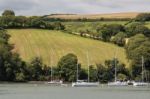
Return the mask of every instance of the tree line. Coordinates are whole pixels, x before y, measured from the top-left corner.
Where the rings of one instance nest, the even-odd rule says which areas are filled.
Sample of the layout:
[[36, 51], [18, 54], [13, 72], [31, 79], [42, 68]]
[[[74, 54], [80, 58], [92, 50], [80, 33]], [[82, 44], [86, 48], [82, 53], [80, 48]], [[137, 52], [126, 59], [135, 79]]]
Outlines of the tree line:
[[45, 21], [42, 17], [34, 16], [29, 17], [23, 16], [15, 16], [15, 12], [11, 10], [5, 10], [2, 14], [2, 16], [0, 18], [0, 26], [6, 29], [11, 28], [38, 28], [43, 29], [58, 30], [63, 30], [65, 29], [64, 25], [60, 22], [59, 21], [53, 22]]
[[43, 19], [47, 21], [51, 21], [56, 22], [54, 21], [67, 22], [72, 22], [70, 21], [75, 22], [88, 22], [103, 21], [133, 21], [131, 20], [138, 21], [142, 21], [140, 22], [145, 21], [150, 21], [150, 13], [142, 13], [138, 14], [135, 18], [103, 18], [105, 17], [94, 19], [83, 18], [75, 19], [68, 19], [54, 18], [49, 18], [49, 16], [58, 15], [60, 14], [57, 14], [45, 15], [44, 14]]
[[[148, 37], [150, 37], [150, 30], [149, 28], [145, 26], [145, 22], [150, 21], [150, 13], [141, 13], [134, 18], [127, 21], [124, 25], [119, 24], [115, 23], [117, 24], [105, 24], [94, 26], [96, 25], [90, 26], [94, 28], [87, 28], [87, 27], [76, 29], [77, 30], [76, 32], [72, 30], [68, 29], [64, 30], [69, 33], [76, 34], [77, 34], [83, 37], [88, 37], [94, 39], [101, 40], [106, 42], [110, 42], [116, 44], [120, 46], [125, 46], [127, 40], [129, 39], [126, 39], [136, 35], [137, 34], [143, 34]], [[114, 20], [114, 21], [118, 22], [115, 20]]]
[[67, 19], [55, 18], [51, 18], [48, 16], [54, 16], [52, 15], [46, 15], [41, 17], [46, 21], [54, 22], [58, 21], [63, 22], [89, 22], [102, 21], [129, 21], [132, 19], [130, 18], [102, 18], [104, 17], [95, 19], [84, 18], [72, 19]]
[[65, 30], [66, 32], [74, 34], [77, 34], [83, 37], [86, 37], [94, 39], [99, 40], [106, 42], [114, 43], [115, 44], [122, 47], [128, 42], [125, 41], [129, 40], [127, 39], [138, 34], [142, 34], [148, 37], [150, 37], [150, 29], [148, 27], [147, 28], [143, 22], [134, 22], [136, 21], [129, 23], [125, 25], [117, 24], [104, 24], [96, 26], [92, 29], [85, 28], [79, 29], [77, 29], [77, 32], [76, 32], [69, 30]]
[[55, 14], [47, 15], [43, 16], [44, 19], [48, 21], [55, 21], [68, 22], [72, 22], [70, 21], [77, 22], [88, 22], [103, 21], [133, 21], [131, 20], [140, 21], [150, 21], [150, 13], [142, 13], [138, 14], [135, 18], [103, 18], [105, 17], [94, 19], [83, 18], [75, 19], [68, 19], [54, 18], [49, 18], [49, 16], [58, 15], [60, 14]]
[[142, 13], [138, 15], [135, 19], [137, 21], [150, 21], [150, 13]]

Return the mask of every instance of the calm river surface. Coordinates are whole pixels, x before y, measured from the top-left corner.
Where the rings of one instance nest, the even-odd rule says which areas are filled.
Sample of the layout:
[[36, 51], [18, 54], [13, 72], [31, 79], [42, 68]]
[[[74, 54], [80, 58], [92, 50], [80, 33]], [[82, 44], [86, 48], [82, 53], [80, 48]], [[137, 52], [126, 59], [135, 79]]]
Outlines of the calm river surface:
[[79, 88], [66, 87], [56, 86], [52, 86], [45, 84], [0, 84], [0, 99], [150, 99], [150, 88], [146, 87], [145, 88], [139, 87], [106, 87], [108, 86], [102, 87], [102, 86], [95, 88]]

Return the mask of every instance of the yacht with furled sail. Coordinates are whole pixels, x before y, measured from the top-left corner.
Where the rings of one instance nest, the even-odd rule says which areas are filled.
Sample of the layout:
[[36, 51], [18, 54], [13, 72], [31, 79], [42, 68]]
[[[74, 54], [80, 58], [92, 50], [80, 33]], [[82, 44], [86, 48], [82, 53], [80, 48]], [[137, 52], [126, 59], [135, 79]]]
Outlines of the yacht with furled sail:
[[51, 54], [51, 64], [50, 62], [51, 66], [51, 80], [47, 83], [50, 84], [59, 85], [63, 84], [63, 81], [61, 80], [53, 80], [53, 68], [52, 64], [53, 66], [52, 56]]
[[89, 77], [90, 73], [89, 66], [89, 60], [88, 51], [87, 53], [87, 61], [88, 65], [87, 63], [88, 67], [88, 80], [87, 81], [81, 80], [78, 79], [78, 70], [79, 72], [78, 66], [78, 62], [77, 65], [77, 72], [76, 75], [77, 73], [76, 78], [76, 82], [74, 82], [72, 83], [72, 87], [98, 87], [99, 86], [99, 82], [90, 82], [90, 78]]
[[142, 81], [140, 82], [133, 82], [133, 86], [149, 86], [149, 83], [145, 82], [144, 81], [144, 57], [142, 55], [142, 63], [141, 61], [142, 65]]
[[114, 82], [110, 82], [109, 81], [108, 86], [127, 86], [129, 84], [126, 82], [117, 80], [117, 61], [116, 63], [117, 59], [117, 56], [116, 58], [117, 54], [117, 51], [116, 51], [114, 60], [115, 64], [114, 62], [115, 66], [115, 81]]

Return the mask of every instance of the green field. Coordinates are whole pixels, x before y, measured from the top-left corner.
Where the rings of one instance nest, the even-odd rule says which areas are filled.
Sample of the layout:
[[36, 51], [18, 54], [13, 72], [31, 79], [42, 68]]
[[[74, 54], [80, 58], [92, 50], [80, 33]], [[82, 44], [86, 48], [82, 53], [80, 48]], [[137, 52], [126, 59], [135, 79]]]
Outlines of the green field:
[[[85, 29], [91, 30], [95, 30], [95, 32], [97, 28], [102, 25], [107, 24], [117, 24], [124, 25], [130, 22], [126, 21], [116, 21], [118, 22], [114, 21], [98, 21], [96, 22], [62, 22], [65, 26], [66, 30], [72, 32], [79, 32], [79, 30], [87, 30]], [[150, 28], [150, 22], [148, 21], [149, 22], [145, 22], [145, 26], [148, 26], [146, 27]]]
[[84, 38], [79, 36], [69, 34], [58, 31], [54, 31], [38, 29], [9, 29], [8, 32], [12, 37], [10, 39], [10, 43], [14, 44], [15, 48], [14, 51], [19, 53], [24, 60], [29, 61], [33, 58], [33, 57], [38, 56], [42, 57], [44, 63], [49, 65], [51, 64], [56, 65], [61, 56], [68, 54], [66, 53], [72, 53], [76, 54], [78, 58], [80, 63], [85, 67], [87, 63], [87, 57], [86, 59], [87, 51], [88, 51], [90, 59], [90, 64], [103, 63], [104, 63], [104, 60], [113, 58], [116, 51], [117, 51], [117, 56], [121, 62], [128, 64], [127, 63], [125, 52], [124, 49], [116, 46], [112, 44], [106, 43], [100, 41], [94, 40], [88, 38]]
[[119, 24], [123, 25], [129, 22], [127, 21], [116, 21], [118, 22], [114, 21], [99, 21], [95, 22], [63, 22], [63, 23], [65, 26], [66, 30], [74, 32], [78, 32], [80, 30], [87, 30], [85, 29], [92, 30], [96, 30], [98, 26], [99, 28], [100, 25], [109, 24]]
[[150, 22], [149, 21], [145, 23], [145, 27], [146, 25], [149, 29], [150, 27]]
[[83, 19], [84, 18], [89, 19], [93, 19], [108, 18], [134, 18], [139, 14], [141, 13], [133, 12], [125, 12], [123, 13], [114, 13], [100, 14], [55, 14], [47, 16], [48, 18], [52, 18], [67, 19]]

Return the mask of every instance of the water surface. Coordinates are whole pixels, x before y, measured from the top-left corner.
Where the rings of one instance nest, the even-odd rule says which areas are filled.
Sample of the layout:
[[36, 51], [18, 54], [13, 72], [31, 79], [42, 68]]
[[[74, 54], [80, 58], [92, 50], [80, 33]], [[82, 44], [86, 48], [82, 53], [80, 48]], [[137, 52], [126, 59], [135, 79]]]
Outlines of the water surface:
[[73, 88], [69, 86], [68, 87], [56, 86], [52, 86], [45, 84], [0, 84], [0, 99], [150, 99], [150, 88], [146, 87], [145, 88], [141, 87], [110, 87], [104, 86], [103, 88], [102, 86], [94, 88], [83, 88], [79, 87], [77, 88]]

